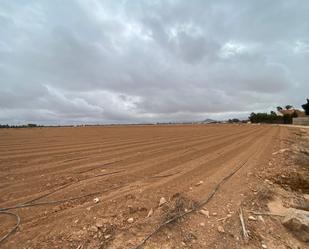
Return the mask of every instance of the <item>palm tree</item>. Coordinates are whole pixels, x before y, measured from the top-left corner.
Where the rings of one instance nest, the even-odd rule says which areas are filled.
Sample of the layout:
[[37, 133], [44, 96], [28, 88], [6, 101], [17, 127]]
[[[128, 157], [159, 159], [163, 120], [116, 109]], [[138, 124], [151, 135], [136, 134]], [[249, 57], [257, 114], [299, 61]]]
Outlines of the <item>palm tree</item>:
[[284, 107], [288, 110], [294, 107], [291, 105], [287, 105]]

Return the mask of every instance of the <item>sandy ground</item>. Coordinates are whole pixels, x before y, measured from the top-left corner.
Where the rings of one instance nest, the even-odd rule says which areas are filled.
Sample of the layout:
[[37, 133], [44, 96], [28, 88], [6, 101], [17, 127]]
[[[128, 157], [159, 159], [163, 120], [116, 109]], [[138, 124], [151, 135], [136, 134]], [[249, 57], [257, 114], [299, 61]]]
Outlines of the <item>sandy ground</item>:
[[[169, 219], [198, 206], [202, 201], [206, 199], [220, 181], [240, 166], [239, 170], [222, 184], [212, 199], [203, 208], [209, 212], [209, 216], [196, 211], [165, 226], [150, 238], [141, 248], [242, 248], [247, 246], [242, 240], [240, 227], [235, 225], [234, 232], [228, 232], [227, 219], [238, 221], [237, 211], [252, 193], [252, 189], [258, 190], [259, 182], [264, 181], [257, 176], [258, 172], [277, 163], [273, 153], [285, 147], [288, 140], [293, 138], [293, 128], [279, 126], [247, 125], [172, 125], [168, 126], [127, 126], [60, 128], [0, 129], [0, 208], [13, 206], [23, 203], [33, 204], [78, 197], [77, 199], [10, 210], [20, 215], [22, 225], [4, 243], [0, 244], [0, 248], [49, 248], [71, 248], [75, 249], [98, 248], [134, 248], [160, 225]], [[14, 223], [12, 217], [0, 215], [0, 236], [4, 235]], [[261, 241], [256, 241], [250, 248], [261, 248]], [[163, 197], [167, 201], [159, 207], [159, 201]]]

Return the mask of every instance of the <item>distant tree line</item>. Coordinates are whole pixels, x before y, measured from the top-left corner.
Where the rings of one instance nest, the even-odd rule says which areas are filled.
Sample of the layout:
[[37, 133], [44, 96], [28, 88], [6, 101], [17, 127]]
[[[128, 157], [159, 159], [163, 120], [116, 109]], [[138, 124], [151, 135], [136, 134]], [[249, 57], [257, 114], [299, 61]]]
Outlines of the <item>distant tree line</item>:
[[[293, 113], [289, 114], [277, 115], [277, 113], [273, 111], [272, 111], [269, 113], [265, 112], [261, 113], [256, 113], [252, 112], [249, 117], [250, 122], [253, 123], [266, 123], [285, 124], [292, 124], [293, 120], [293, 118], [299, 116], [296, 114], [298, 113], [294, 111]], [[290, 105], [286, 105], [284, 109], [289, 110], [293, 108], [294, 107]], [[278, 106], [277, 109], [279, 112], [284, 110], [282, 107]]]
[[237, 118], [232, 118], [234, 119], [228, 119], [228, 123], [247, 123], [247, 120], [241, 120]]
[[11, 125], [5, 124], [7, 125], [1, 125], [0, 123], [0, 128], [29, 128], [40, 127], [44, 127], [41, 125], [34, 124], [18, 125]]
[[252, 112], [249, 117], [250, 122], [253, 123], [283, 123], [283, 116], [279, 116], [275, 114], [271, 113], [270, 114], [265, 112], [266, 113], [256, 113]]

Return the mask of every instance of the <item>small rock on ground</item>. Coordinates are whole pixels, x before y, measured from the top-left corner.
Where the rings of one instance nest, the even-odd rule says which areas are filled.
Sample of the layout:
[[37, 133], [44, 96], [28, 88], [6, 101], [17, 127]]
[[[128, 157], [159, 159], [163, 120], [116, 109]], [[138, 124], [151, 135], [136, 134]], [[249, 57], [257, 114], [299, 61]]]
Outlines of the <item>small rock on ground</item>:
[[307, 242], [309, 242], [309, 212], [307, 211], [291, 208], [290, 208], [286, 214], [282, 222], [282, 224], [290, 230], [296, 237], [302, 241]]
[[165, 198], [163, 197], [161, 197], [159, 202], [159, 206], [161, 206], [167, 202]]
[[199, 181], [199, 182], [194, 185], [197, 186], [198, 186], [203, 184], [204, 182], [203, 181]]
[[147, 218], [151, 217], [153, 214], [153, 209], [151, 208], [148, 213]]
[[203, 210], [200, 210], [199, 212], [209, 218], [209, 211], [205, 210], [201, 209]]
[[249, 216], [248, 219], [253, 221], [257, 221], [257, 219], [253, 216]]
[[134, 218], [130, 217], [132, 218], [130, 218], [126, 221], [129, 223], [133, 223], [134, 222]]
[[98, 203], [100, 201], [99, 198], [97, 198], [97, 197], [93, 199], [94, 203]]
[[223, 227], [222, 226], [218, 226], [217, 228], [218, 232], [223, 233], [225, 233], [225, 231]]

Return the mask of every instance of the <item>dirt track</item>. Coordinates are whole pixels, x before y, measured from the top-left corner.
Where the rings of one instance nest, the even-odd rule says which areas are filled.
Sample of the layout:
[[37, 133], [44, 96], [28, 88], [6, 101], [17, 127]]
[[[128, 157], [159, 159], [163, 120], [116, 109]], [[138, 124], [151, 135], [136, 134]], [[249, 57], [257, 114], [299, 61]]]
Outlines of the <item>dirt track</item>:
[[[174, 126], [139, 126], [21, 129], [0, 129], [0, 207], [7, 207], [26, 202], [46, 194], [47, 196], [36, 201], [41, 202], [74, 197], [96, 192], [100, 193], [72, 201], [50, 205], [43, 205], [13, 210], [19, 214], [22, 220], [20, 227], [0, 248], [133, 248], [162, 221], [162, 217], [168, 210], [157, 206], [162, 196], [171, 202], [177, 193], [194, 203], [204, 200], [217, 182], [241, 164], [245, 163], [244, 167], [225, 184], [207, 206], [211, 213], [216, 212], [218, 217], [222, 217], [227, 210], [231, 211], [241, 201], [242, 195], [251, 184], [248, 172], [268, 163], [272, 153], [280, 148], [281, 141], [289, 136], [288, 128], [276, 126], [230, 125], [188, 125]], [[185, 219], [174, 228], [170, 227], [150, 239], [144, 248], [186, 248], [181, 238], [184, 232], [192, 231], [200, 237], [199, 242], [193, 248], [212, 248], [218, 236], [216, 229], [204, 228], [204, 232], [197, 226], [202, 218], [196, 214]], [[1, 216], [0, 236], [4, 235], [13, 223], [10, 217]], [[98, 220], [103, 220], [105, 225], [97, 231], [94, 226]], [[155, 211], [151, 217], [145, 218], [151, 208]], [[165, 243], [175, 247], [156, 247]], [[98, 204], [92, 200], [99, 197]], [[126, 220], [133, 217], [132, 224]], [[203, 184], [196, 186], [202, 180]]]

